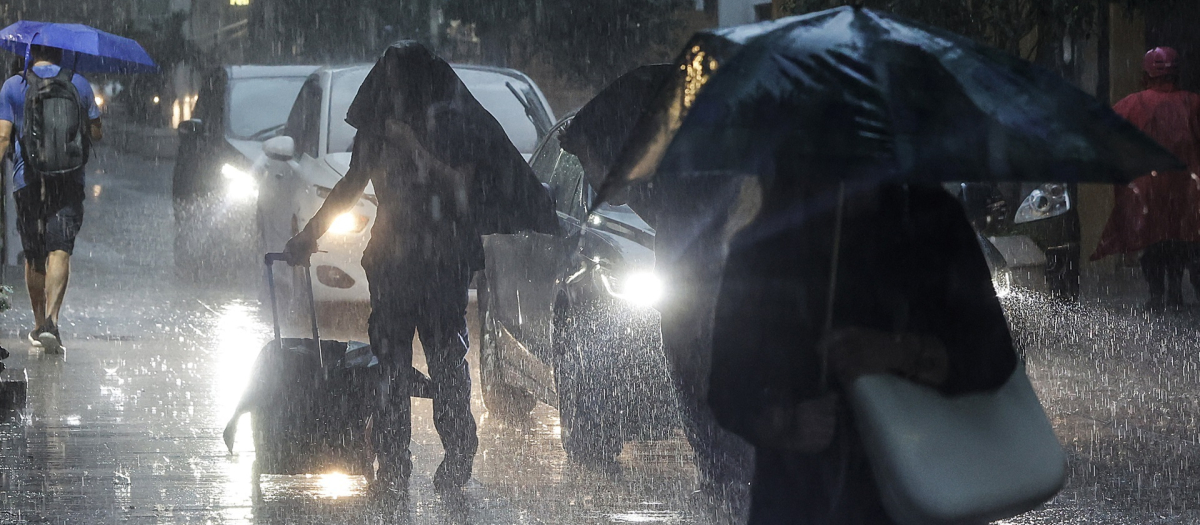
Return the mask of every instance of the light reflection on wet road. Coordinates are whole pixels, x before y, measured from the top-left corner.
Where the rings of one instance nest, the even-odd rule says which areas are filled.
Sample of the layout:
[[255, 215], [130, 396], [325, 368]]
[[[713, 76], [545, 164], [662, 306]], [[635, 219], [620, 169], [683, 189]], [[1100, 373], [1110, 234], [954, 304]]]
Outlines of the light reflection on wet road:
[[[3, 344], [15, 354], [5, 364], [27, 369], [31, 380], [27, 419], [0, 429], [0, 522], [393, 523], [396, 509], [366, 497], [363, 477], [318, 472], [311, 476], [262, 476], [260, 498], [252, 491], [253, 446], [246, 419], [240, 427], [232, 455], [226, 451], [220, 435], [241, 394], [258, 351], [271, 336], [268, 313], [259, 308], [257, 290], [218, 290], [179, 283], [173, 278], [168, 165], [126, 158], [100, 148], [88, 183], [104, 189], [89, 193], [85, 226], [78, 240], [71, 287], [64, 310], [65, 357], [43, 355], [20, 340], [32, 321], [19, 282], [15, 308], [5, 316]], [[518, 427], [488, 417], [476, 385], [472, 407], [480, 423], [481, 450], [474, 478], [461, 501], [443, 501], [433, 493], [431, 476], [442, 456], [429, 400], [414, 400], [414, 475], [409, 513], [412, 523], [698, 523], [686, 505], [693, 488], [690, 451], [682, 439], [628, 446], [616, 472], [598, 472], [568, 464], [559, 444], [557, 412], [544, 405]], [[323, 332], [324, 337], [364, 340], [365, 310], [352, 310]]]
[[[363, 478], [332, 473], [262, 477], [260, 496], [251, 489], [253, 450], [247, 422], [242, 423], [233, 454], [227, 453], [220, 434], [243, 389], [258, 350], [272, 335], [255, 288], [223, 290], [180, 284], [173, 277], [168, 165], [123, 157], [101, 147], [96, 153], [85, 226], [78, 242], [72, 284], [64, 314], [65, 357], [42, 355], [19, 339], [32, 322], [18, 282], [17, 307], [4, 316], [2, 343], [15, 354], [6, 364], [27, 369], [30, 377], [29, 411], [25, 420], [0, 426], [0, 523], [394, 523], [397, 509], [365, 496]], [[1045, 509], [1005, 523], [1190, 523], [1200, 505], [1198, 479], [1195, 329], [1141, 327], [1136, 317], [1096, 304], [1060, 311], [1019, 295], [1009, 302], [1030, 315], [1015, 320], [1030, 336], [1030, 372], [1071, 455], [1072, 479], [1066, 491]], [[413, 523], [709, 523], [691, 505], [694, 484], [690, 449], [679, 434], [667, 441], [627, 444], [616, 469], [601, 472], [567, 463], [559, 442], [557, 411], [541, 404], [523, 424], [506, 424], [486, 414], [476, 384], [472, 407], [479, 421], [481, 446], [475, 476], [462, 500], [448, 501], [434, 495], [430, 477], [442, 455], [428, 399], [414, 401], [414, 474], [408, 516]], [[363, 310], [350, 310], [322, 334], [330, 338], [364, 340]], [[478, 378], [473, 343], [472, 374]]]

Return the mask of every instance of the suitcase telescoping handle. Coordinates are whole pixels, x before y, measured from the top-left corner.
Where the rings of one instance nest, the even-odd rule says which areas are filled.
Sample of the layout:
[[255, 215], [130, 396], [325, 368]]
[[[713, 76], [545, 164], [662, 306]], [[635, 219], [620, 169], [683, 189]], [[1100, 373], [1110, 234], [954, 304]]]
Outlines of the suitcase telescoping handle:
[[[275, 283], [273, 276], [273, 263], [278, 262], [289, 262], [285, 253], [268, 253], [263, 257], [267, 272], [267, 280], [272, 309], [274, 334], [277, 344], [282, 350], [282, 342]], [[323, 353], [320, 347], [320, 338], [315, 303], [315, 298], [309, 266], [303, 265], [304, 284], [307, 290], [308, 303], [310, 314], [312, 336], [322, 369], [324, 370]]]

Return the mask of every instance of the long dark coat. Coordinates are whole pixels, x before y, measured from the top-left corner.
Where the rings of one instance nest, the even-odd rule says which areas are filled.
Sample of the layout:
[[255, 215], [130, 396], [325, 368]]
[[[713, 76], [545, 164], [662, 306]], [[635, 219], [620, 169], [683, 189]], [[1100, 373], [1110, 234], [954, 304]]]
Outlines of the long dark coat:
[[[823, 451], [809, 454], [787, 451], [787, 430], [774, 425], [771, 414], [821, 396], [819, 342], [824, 334], [833, 238], [835, 190], [812, 193], [809, 189], [779, 189], [766, 193], [761, 215], [732, 240], [715, 312], [709, 403], [721, 424], [755, 445], [757, 455], [752, 523], [887, 523], [849, 412], [841, 407], [833, 444]], [[834, 310], [834, 327], [860, 327], [937, 336], [949, 353], [949, 377], [941, 390], [950, 395], [997, 388], [1012, 374], [1017, 359], [1008, 327], [974, 234], [959, 203], [941, 188], [890, 184], [847, 196]]]

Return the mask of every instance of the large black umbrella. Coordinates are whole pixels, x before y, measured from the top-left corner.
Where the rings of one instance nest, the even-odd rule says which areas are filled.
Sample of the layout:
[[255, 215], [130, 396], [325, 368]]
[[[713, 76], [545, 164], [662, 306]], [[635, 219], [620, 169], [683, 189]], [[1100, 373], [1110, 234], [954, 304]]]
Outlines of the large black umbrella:
[[472, 208], [471, 212], [478, 235], [510, 234], [525, 230], [554, 234], [558, 227], [553, 202], [499, 123], [470, 92], [448, 63], [415, 41], [401, 41], [390, 45], [367, 76], [347, 111], [346, 121], [360, 132], [386, 137], [394, 134], [388, 130], [408, 129], [415, 140], [438, 161], [455, 167], [469, 165], [475, 167], [470, 182], [465, 190]]
[[1182, 167], [1177, 159], [1103, 104], [1047, 70], [957, 35], [868, 9], [845, 7], [823, 12], [696, 34], [677, 60], [673, 74], [639, 122], [600, 191], [601, 198], [630, 183], [668, 174], [683, 176], [758, 174], [768, 188], [780, 154], [845, 168], [819, 171], [844, 177], [897, 178], [914, 182], [1008, 181], [1123, 182], [1149, 170]]
[[[673, 64], [653, 64], [640, 66], [625, 73], [607, 86], [576, 112], [569, 126], [560, 134], [559, 139], [563, 149], [577, 156], [588, 155], [604, 173], [596, 174], [588, 173], [589, 178], [602, 178], [616, 161], [630, 132], [653, 101], [654, 97], [675, 68]], [[584, 167], [593, 167], [589, 164]]]

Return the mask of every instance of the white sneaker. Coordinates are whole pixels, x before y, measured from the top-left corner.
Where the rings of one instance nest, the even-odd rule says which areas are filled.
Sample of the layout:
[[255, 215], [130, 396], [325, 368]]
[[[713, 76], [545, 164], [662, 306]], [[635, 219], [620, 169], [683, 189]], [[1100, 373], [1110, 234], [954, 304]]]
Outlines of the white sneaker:
[[35, 329], [28, 332], [26, 338], [30, 345], [36, 348], [44, 347], [42, 343], [34, 334], [38, 331]]

